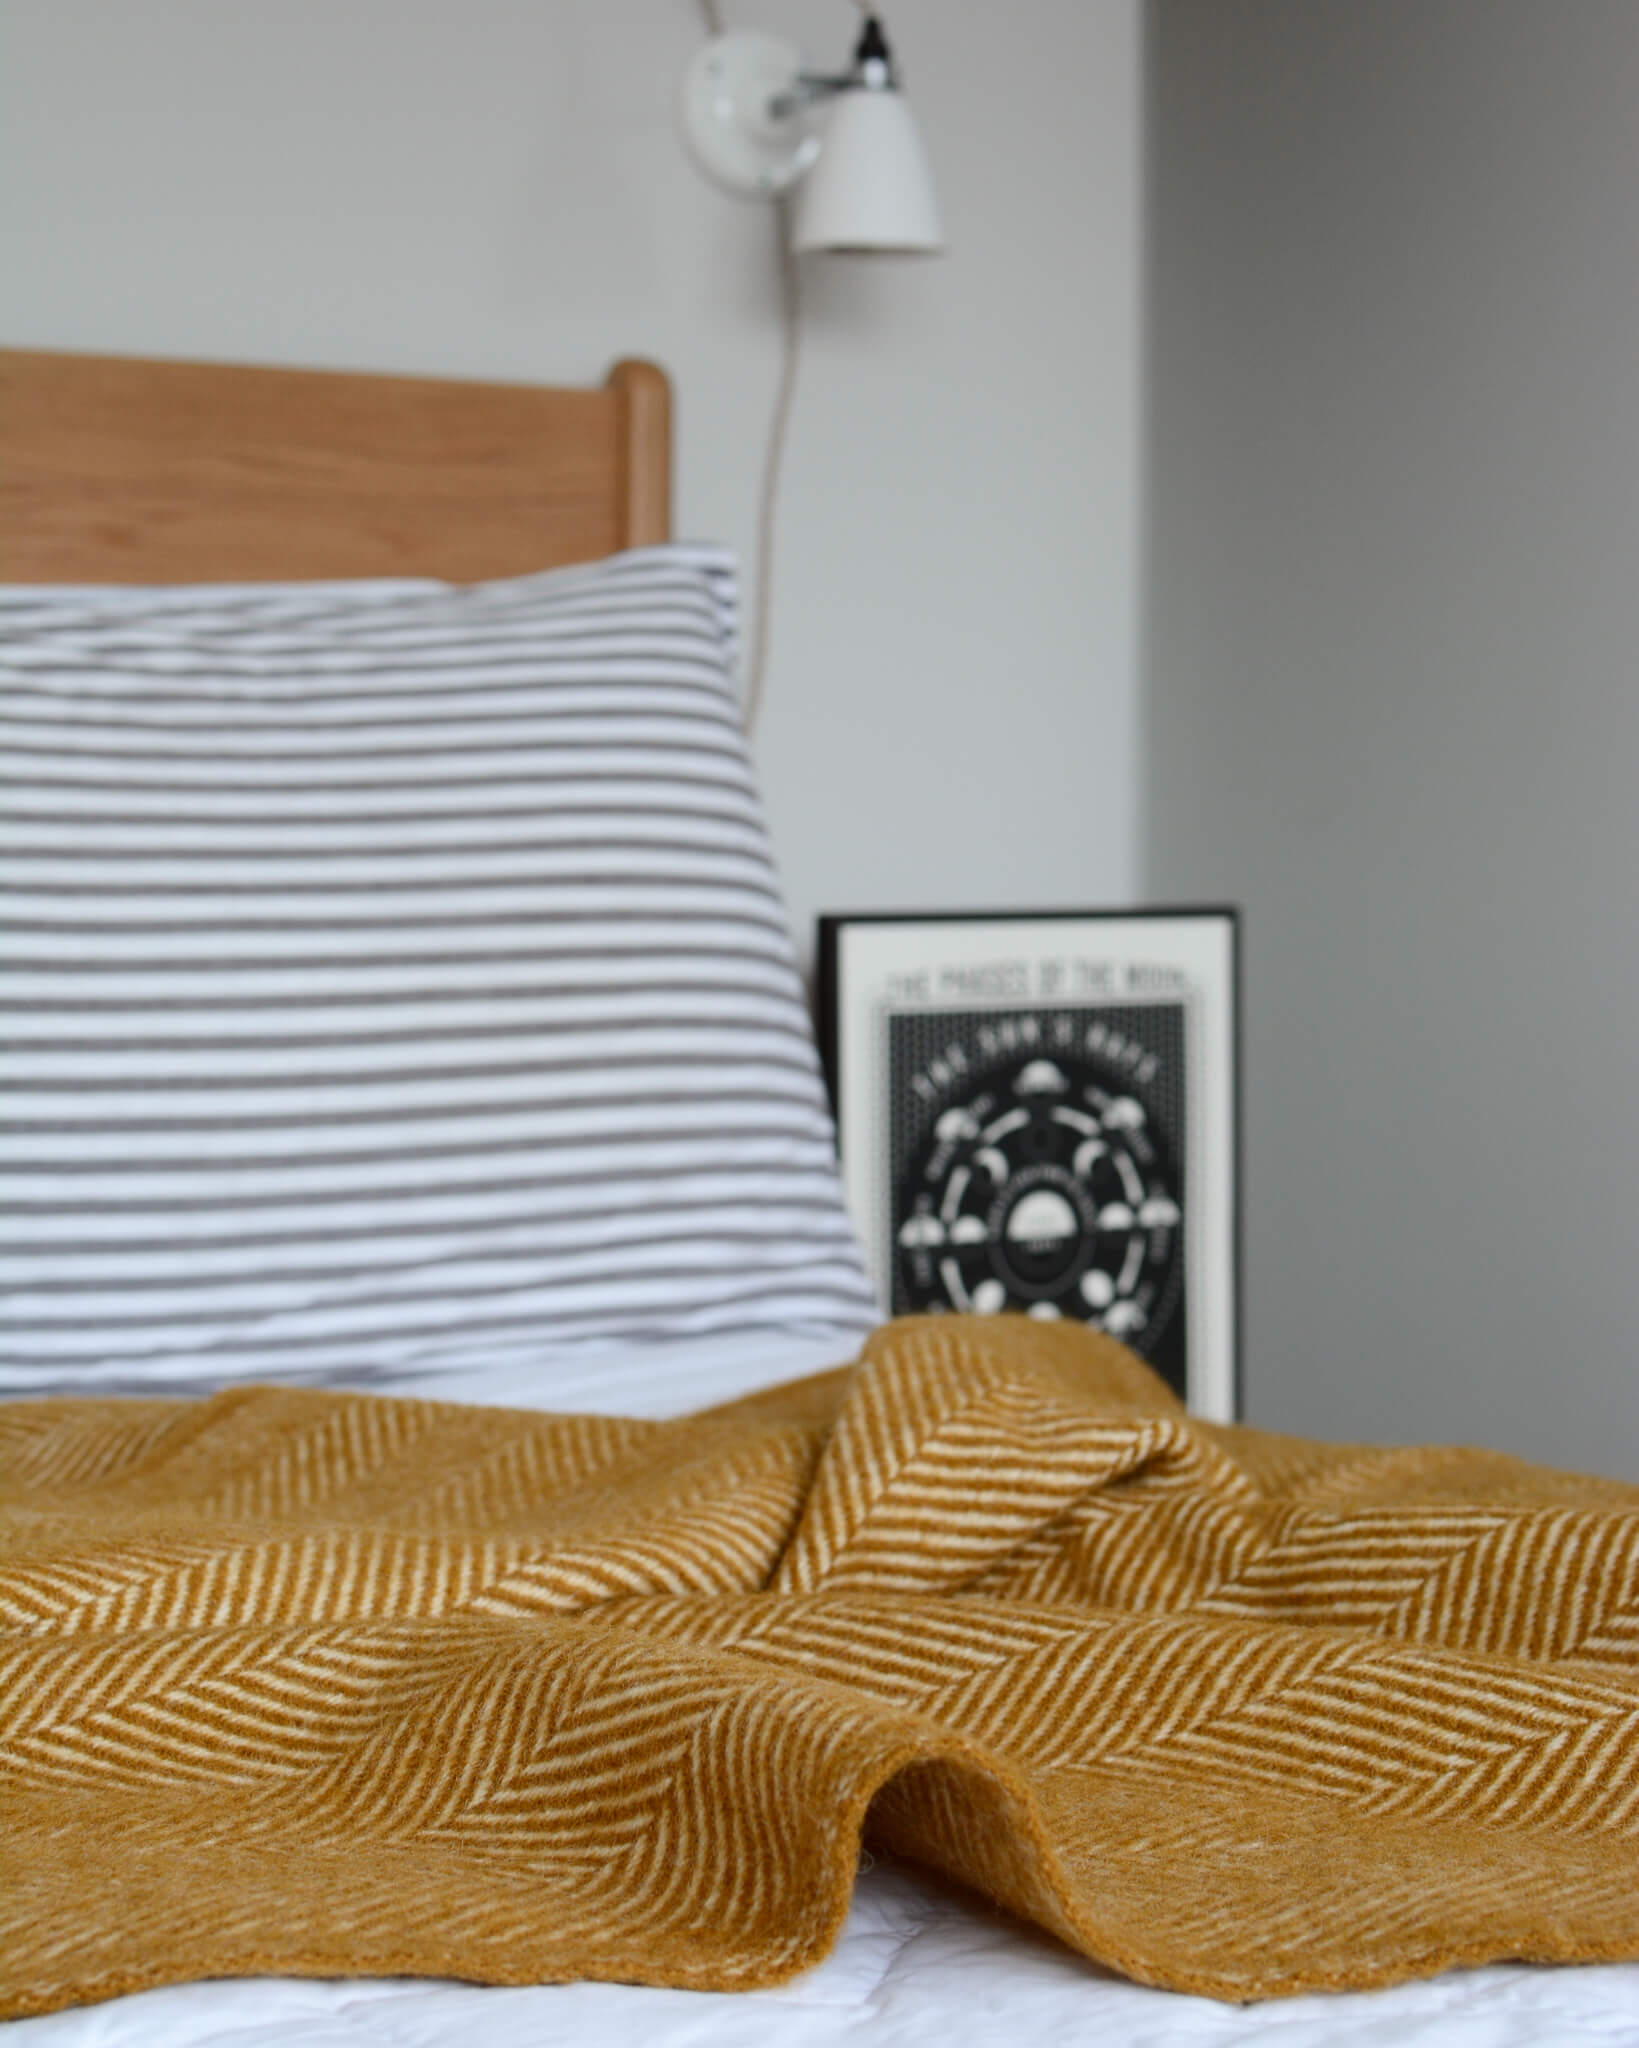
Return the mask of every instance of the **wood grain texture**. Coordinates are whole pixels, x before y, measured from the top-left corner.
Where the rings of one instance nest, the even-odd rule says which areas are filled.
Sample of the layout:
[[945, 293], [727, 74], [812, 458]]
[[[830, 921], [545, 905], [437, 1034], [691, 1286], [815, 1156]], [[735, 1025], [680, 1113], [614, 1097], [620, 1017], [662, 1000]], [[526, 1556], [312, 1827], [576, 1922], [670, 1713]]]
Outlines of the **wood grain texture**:
[[426, 575], [459, 582], [519, 574], [666, 539], [670, 532], [670, 388], [654, 363], [622, 361], [601, 388], [555, 388], [20, 351], [0, 351], [0, 581], [159, 583]]

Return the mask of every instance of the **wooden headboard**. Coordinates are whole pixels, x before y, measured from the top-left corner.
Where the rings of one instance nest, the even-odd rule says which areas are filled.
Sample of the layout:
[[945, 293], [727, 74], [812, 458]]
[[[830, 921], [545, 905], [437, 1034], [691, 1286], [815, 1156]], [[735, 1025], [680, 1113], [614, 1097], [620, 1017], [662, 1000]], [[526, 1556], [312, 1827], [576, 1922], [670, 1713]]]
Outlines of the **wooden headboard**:
[[154, 583], [413, 576], [469, 581], [528, 572], [670, 538], [670, 388], [663, 370], [643, 360], [618, 362], [601, 388], [555, 388], [0, 350], [0, 582]]

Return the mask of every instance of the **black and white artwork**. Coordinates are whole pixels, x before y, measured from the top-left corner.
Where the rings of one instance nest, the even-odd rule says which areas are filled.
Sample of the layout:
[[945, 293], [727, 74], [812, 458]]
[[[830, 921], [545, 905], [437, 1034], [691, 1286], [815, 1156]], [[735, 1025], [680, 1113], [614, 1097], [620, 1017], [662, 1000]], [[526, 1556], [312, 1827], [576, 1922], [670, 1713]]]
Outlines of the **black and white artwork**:
[[1013, 1313], [1093, 1323], [1136, 1349], [1198, 1413], [1231, 1420], [1236, 1410], [1235, 916], [1231, 911], [1014, 917], [828, 918], [820, 922], [821, 1038], [837, 1114], [845, 1183], [885, 1313]]

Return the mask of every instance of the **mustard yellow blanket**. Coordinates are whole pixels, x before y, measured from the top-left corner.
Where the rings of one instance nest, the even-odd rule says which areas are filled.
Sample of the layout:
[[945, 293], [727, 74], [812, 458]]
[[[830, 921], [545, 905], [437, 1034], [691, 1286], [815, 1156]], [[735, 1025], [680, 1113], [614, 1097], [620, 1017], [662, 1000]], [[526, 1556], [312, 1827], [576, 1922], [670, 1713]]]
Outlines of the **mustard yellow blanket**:
[[941, 1870], [1138, 1980], [1232, 1999], [1383, 1982], [1468, 1961], [1639, 1957], [1639, 1490], [1558, 1475], [1478, 1452], [1348, 1450], [1193, 1423], [1129, 1353], [1081, 1330], [973, 1319], [903, 1322], [874, 1339], [859, 1366], [672, 1424], [573, 1418], [259, 1387], [196, 1403], [41, 1401], [2, 1409], [0, 2011], [24, 2014], [184, 1978], [250, 1973], [425, 1973], [517, 1984], [589, 1977], [725, 1989], [769, 1984], [818, 1960], [837, 1934], [864, 1838]]

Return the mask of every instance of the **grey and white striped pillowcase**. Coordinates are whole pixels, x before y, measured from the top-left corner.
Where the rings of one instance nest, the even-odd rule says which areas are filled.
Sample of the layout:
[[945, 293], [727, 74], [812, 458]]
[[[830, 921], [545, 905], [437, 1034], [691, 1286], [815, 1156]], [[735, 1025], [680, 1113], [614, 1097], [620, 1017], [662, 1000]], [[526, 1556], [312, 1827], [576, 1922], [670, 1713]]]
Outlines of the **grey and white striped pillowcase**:
[[349, 1380], [598, 1340], [769, 1326], [862, 1330], [876, 1317], [834, 1171], [833, 1135], [731, 682], [736, 597], [731, 562], [717, 551], [673, 546], [469, 591], [416, 583], [116, 591], [0, 590], [0, 745], [6, 837], [0, 1013], [8, 1107], [0, 1147], [0, 1387], [165, 1387], [265, 1376]]

